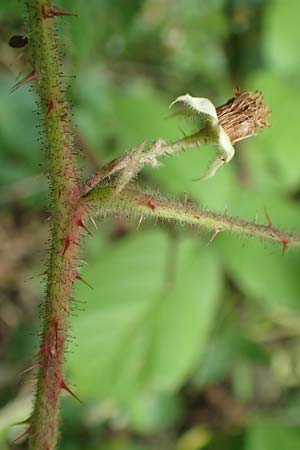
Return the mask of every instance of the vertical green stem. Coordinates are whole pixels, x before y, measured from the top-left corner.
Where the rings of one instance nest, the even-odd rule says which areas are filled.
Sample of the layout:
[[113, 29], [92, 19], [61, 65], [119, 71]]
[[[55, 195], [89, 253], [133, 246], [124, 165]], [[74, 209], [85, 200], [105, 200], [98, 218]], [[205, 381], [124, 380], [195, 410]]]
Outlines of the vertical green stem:
[[61, 70], [59, 53], [55, 37], [54, 18], [44, 16], [50, 3], [39, 0], [26, 0], [31, 58], [42, 116], [44, 139], [50, 184], [50, 192], [52, 208], [51, 249], [47, 270], [47, 286], [46, 299], [43, 315], [43, 325], [41, 345], [38, 356], [40, 363], [35, 401], [29, 429], [31, 450], [52, 450], [56, 448], [58, 433], [58, 410], [61, 389], [67, 389], [63, 378], [62, 369], [68, 326], [68, 321], [73, 283], [77, 276], [78, 252], [81, 220], [76, 207], [81, 194], [73, 158], [73, 140], [70, 123], [70, 114], [60, 74]]

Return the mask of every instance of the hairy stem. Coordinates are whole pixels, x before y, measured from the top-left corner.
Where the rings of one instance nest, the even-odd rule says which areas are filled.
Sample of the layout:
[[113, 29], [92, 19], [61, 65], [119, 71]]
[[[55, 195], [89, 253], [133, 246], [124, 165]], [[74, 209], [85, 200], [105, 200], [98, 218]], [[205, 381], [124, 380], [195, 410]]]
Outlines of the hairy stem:
[[[201, 144], [215, 144], [216, 138], [215, 136], [208, 127], [207, 127], [190, 136], [186, 136], [175, 141], [167, 143], [161, 139], [155, 140], [154, 142], [145, 153], [140, 153], [135, 165], [132, 176], [137, 175], [142, 168], [147, 165], [153, 167], [159, 166], [158, 158], [165, 156], [172, 156], [181, 151], [198, 146]], [[109, 178], [117, 173], [121, 171], [128, 170], [137, 149], [135, 148], [124, 154], [107, 164], [94, 174], [86, 182], [84, 188], [84, 193], [86, 194], [104, 180]], [[145, 141], [141, 145], [145, 146]]]
[[77, 207], [80, 196], [80, 190], [73, 159], [73, 140], [70, 123], [70, 115], [60, 75], [61, 71], [59, 54], [56, 41], [53, 18], [46, 15], [50, 6], [48, 2], [37, 0], [26, 0], [29, 33], [31, 62], [35, 76], [36, 87], [42, 115], [42, 121], [50, 184], [50, 196], [52, 207], [51, 249], [47, 270], [47, 283], [46, 300], [43, 312], [43, 325], [40, 350], [37, 355], [39, 362], [38, 378], [35, 401], [29, 429], [31, 450], [52, 450], [56, 448], [58, 433], [58, 417], [59, 401], [61, 390], [66, 388], [62, 372], [63, 357], [65, 351], [72, 286], [77, 275], [78, 251], [78, 244], [80, 236], [80, 213]]
[[102, 215], [110, 213], [119, 213], [136, 215], [167, 220], [172, 220], [184, 224], [196, 225], [211, 230], [216, 234], [222, 231], [274, 241], [282, 244], [284, 251], [289, 244], [300, 245], [300, 234], [296, 234], [282, 230], [271, 225], [260, 225], [255, 223], [232, 217], [226, 214], [221, 214], [202, 209], [165, 199], [156, 194], [145, 193], [133, 188], [125, 188], [120, 194], [116, 195], [114, 188], [106, 186], [94, 189], [89, 194], [82, 198], [81, 203], [87, 215]]

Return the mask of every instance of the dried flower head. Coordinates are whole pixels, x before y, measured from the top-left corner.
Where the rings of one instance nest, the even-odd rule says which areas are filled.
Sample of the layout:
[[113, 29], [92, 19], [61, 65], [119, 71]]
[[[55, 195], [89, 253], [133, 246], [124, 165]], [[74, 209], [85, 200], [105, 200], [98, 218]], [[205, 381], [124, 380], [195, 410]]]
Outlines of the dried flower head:
[[219, 124], [222, 126], [229, 137], [232, 144], [240, 140], [247, 138], [256, 134], [259, 130], [270, 126], [268, 119], [271, 113], [271, 112], [267, 105], [264, 103], [262, 95], [260, 92], [241, 92], [240, 90], [236, 90], [235, 97], [231, 99], [225, 104], [216, 108]]
[[258, 130], [269, 126], [268, 119], [271, 112], [263, 101], [262, 95], [258, 92], [241, 92], [237, 90], [234, 98], [230, 99], [227, 103], [217, 108], [213, 104], [208, 98], [193, 97], [188, 94], [179, 96], [171, 103], [170, 107], [176, 107], [177, 113], [189, 119], [197, 120], [200, 128], [199, 133], [188, 137], [190, 143], [191, 139], [194, 144], [203, 143], [203, 136], [205, 133], [204, 142], [216, 145], [218, 149], [217, 156], [206, 173], [201, 179], [206, 179], [214, 176], [218, 169], [229, 162], [235, 155], [234, 143], [242, 139], [255, 135]]

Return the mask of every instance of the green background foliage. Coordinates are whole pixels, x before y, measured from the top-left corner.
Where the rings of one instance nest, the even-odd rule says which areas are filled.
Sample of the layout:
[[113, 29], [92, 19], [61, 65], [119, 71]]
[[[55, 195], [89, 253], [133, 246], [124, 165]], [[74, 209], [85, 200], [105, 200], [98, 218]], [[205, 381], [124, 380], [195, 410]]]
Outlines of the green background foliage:
[[[69, 398], [63, 401], [62, 449], [67, 450], [150, 450], [165, 449], [188, 450], [297, 450], [300, 445], [299, 421], [300, 347], [299, 336], [300, 300], [299, 253], [290, 249], [283, 257], [278, 246], [220, 234], [212, 244], [208, 233], [169, 224], [140, 223], [120, 216], [102, 220], [83, 250], [81, 274], [95, 288], [91, 291], [84, 285], [76, 287], [74, 312], [71, 321], [71, 334], [65, 368], [69, 382], [84, 403], [82, 407]], [[299, 230], [300, 165], [298, 112], [300, 99], [299, 82], [300, 4], [298, 0], [192, 0], [78, 1], [64, 0], [59, 5], [78, 13], [78, 18], [57, 19], [70, 102], [74, 113], [74, 129], [83, 176], [87, 177], [100, 165], [134, 146], [146, 137], [170, 139], [179, 137], [186, 124], [169, 117], [168, 104], [180, 94], [208, 97], [217, 105], [232, 97], [233, 87], [261, 91], [272, 110], [272, 128], [238, 145], [236, 158], [212, 179], [202, 182], [191, 181], [203, 174], [215, 150], [211, 148], [195, 149], [164, 160], [162, 168], [142, 170], [141, 184], [170, 195], [219, 211], [265, 223], [264, 207], [275, 225]], [[19, 375], [30, 363], [32, 353], [37, 350], [38, 306], [43, 301], [43, 283], [38, 279], [28, 280], [33, 274], [42, 272], [47, 252], [47, 184], [41, 174], [48, 166], [43, 156], [34, 96], [27, 87], [9, 96], [9, 91], [27, 56], [7, 45], [10, 36], [24, 31], [20, 1], [0, 2], [0, 179], [1, 263], [0, 335], [1, 343], [0, 383], [0, 440], [2, 449], [13, 448], [9, 443], [19, 430], [8, 426], [26, 417], [30, 409], [34, 374]]]

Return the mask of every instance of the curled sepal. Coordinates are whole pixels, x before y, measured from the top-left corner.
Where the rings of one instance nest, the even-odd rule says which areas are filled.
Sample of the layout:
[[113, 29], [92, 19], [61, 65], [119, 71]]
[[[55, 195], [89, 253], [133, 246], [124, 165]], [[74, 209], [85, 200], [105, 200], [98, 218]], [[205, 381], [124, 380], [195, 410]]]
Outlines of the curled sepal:
[[207, 171], [203, 176], [198, 179], [205, 180], [214, 176], [218, 169], [229, 162], [233, 157], [235, 153], [234, 147], [233, 147], [228, 136], [224, 130], [220, 125], [217, 125], [218, 129], [218, 151], [215, 160], [211, 164]]
[[201, 98], [193, 97], [188, 94], [177, 97], [172, 103], [171, 103], [169, 107], [176, 105], [177, 109], [177, 114], [180, 114], [186, 117], [197, 117], [202, 119], [213, 124], [218, 124], [218, 119], [216, 109], [212, 102], [206, 98]]
[[[175, 105], [179, 106], [178, 113], [190, 118], [199, 118], [202, 124], [200, 136], [201, 140], [200, 145], [203, 141], [203, 133], [206, 134], [204, 141], [209, 144], [217, 145], [218, 151], [215, 159], [210, 166], [207, 172], [199, 179], [204, 180], [213, 176], [214, 176], [218, 169], [228, 162], [233, 158], [235, 151], [229, 137], [222, 126], [219, 123], [216, 108], [210, 100], [206, 98], [201, 98], [193, 97], [188, 94], [176, 98], [176, 100], [171, 103], [170, 107]], [[197, 133], [192, 136], [197, 137]], [[194, 145], [198, 145], [196, 141]]]

